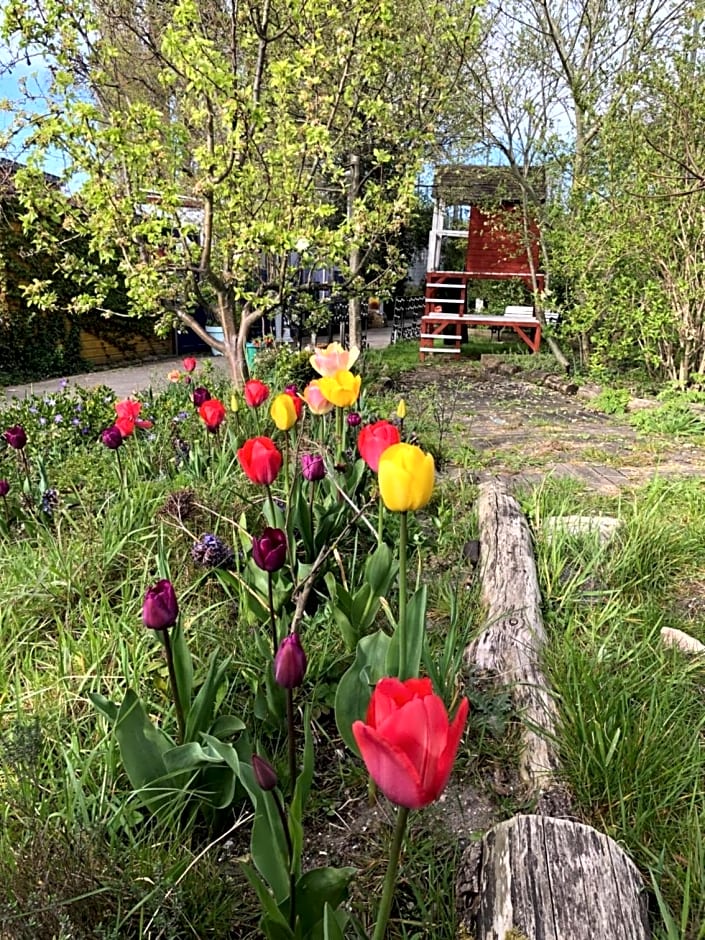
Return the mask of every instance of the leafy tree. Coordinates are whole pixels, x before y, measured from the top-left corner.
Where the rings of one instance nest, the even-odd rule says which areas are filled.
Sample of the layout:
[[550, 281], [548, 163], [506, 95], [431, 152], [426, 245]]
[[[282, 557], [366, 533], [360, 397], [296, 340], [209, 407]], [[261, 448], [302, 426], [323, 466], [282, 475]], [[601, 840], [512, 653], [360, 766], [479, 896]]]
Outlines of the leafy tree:
[[[224, 330], [224, 341], [212, 344], [227, 357], [234, 382], [244, 380], [244, 346], [251, 324], [285, 304], [317, 267], [338, 268], [352, 293], [361, 287], [367, 257], [401, 228], [414, 202], [414, 182], [422, 162], [433, 152], [436, 127], [445, 113], [467, 51], [474, 10], [467, 0], [414, 0], [402, 10], [391, 0], [356, 0], [338, 7], [318, 0], [248, 0], [230, 5], [219, 0], [104, 4], [102, 0], [10, 0], [4, 16], [4, 31], [25, 55], [41, 54], [53, 70], [41, 115], [26, 112], [20, 120], [34, 154], [27, 172], [20, 177], [28, 229], [37, 210], [53, 213], [68, 239], [86, 237], [96, 262], [82, 265], [84, 289], [74, 306], [101, 304], [115, 282], [103, 264], [116, 256], [128, 291], [131, 315], [160, 314], [163, 330], [179, 321], [210, 342], [193, 313], [198, 305]], [[47, 200], [33, 183], [48, 147], [60, 150], [67, 160], [66, 178], [81, 184], [71, 196]]]

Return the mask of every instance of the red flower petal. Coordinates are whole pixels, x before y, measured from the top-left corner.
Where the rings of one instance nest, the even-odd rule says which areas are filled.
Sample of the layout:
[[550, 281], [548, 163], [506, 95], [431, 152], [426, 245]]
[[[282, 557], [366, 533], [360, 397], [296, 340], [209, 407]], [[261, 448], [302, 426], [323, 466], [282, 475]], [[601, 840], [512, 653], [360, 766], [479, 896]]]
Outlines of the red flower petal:
[[397, 750], [378, 735], [376, 731], [360, 720], [352, 725], [352, 731], [366, 766], [371, 777], [384, 795], [394, 803], [412, 809], [420, 808], [428, 803], [423, 792], [415, 769], [405, 754]]

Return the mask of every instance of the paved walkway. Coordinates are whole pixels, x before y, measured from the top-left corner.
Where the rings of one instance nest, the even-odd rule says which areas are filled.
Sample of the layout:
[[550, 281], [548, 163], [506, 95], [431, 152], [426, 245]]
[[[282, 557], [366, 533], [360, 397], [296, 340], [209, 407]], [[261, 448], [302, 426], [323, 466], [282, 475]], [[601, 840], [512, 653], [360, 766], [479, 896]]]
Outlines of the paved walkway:
[[[86, 388], [90, 388], [103, 384], [114, 390], [120, 399], [140, 392], [150, 387], [156, 390], [168, 384], [167, 376], [170, 371], [181, 367], [183, 356], [153, 361], [143, 362], [128, 366], [85, 373], [68, 377], [70, 384]], [[54, 378], [33, 383], [6, 387], [3, 394], [6, 399], [27, 397], [33, 394], [43, 394], [47, 392], [55, 392], [60, 386], [62, 378]], [[377, 349], [384, 348], [390, 344], [391, 328], [369, 329], [368, 340], [370, 348]], [[207, 355], [203, 358], [227, 375], [227, 365], [224, 357]], [[0, 404], [2, 401], [2, 395], [0, 391]]]

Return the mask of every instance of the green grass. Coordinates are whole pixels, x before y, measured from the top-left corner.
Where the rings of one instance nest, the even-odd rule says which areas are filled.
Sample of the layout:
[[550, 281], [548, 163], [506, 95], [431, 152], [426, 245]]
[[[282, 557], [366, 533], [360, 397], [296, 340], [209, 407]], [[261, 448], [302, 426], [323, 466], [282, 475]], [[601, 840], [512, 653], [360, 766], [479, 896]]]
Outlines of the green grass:
[[676, 625], [705, 640], [705, 623], [686, 623], [673, 600], [689, 581], [698, 579], [705, 563], [705, 494], [698, 483], [656, 483], [627, 499], [610, 503], [547, 487], [527, 503], [540, 534], [540, 520], [547, 515], [612, 510], [624, 521], [614, 542], [605, 548], [596, 537], [537, 538], [537, 555], [550, 638], [546, 664], [559, 707], [558, 745], [562, 766], [580, 816], [624, 846], [640, 868], [650, 889], [656, 936], [689, 940], [705, 936], [705, 855], [701, 838], [704, 806], [702, 782], [705, 771], [705, 715], [701, 706], [705, 665], [661, 645], [660, 627]]

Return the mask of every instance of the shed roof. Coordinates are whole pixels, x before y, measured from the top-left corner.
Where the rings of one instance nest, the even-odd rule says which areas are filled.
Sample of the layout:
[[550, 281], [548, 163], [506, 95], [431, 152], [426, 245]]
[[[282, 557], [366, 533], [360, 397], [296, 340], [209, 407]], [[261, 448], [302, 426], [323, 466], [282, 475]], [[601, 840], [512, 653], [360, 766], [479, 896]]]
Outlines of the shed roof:
[[[449, 205], [461, 203], [472, 205], [484, 202], [511, 201], [519, 201], [522, 196], [522, 185], [515, 170], [507, 166], [467, 165], [444, 165], [436, 169], [434, 183], [434, 195]], [[546, 185], [544, 167], [530, 167], [525, 174], [526, 181], [540, 201], [544, 201]]]

